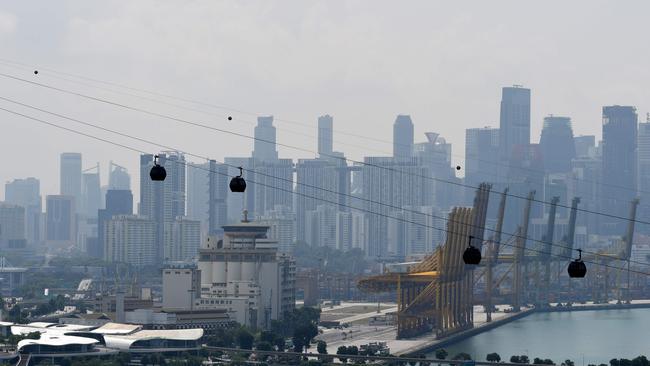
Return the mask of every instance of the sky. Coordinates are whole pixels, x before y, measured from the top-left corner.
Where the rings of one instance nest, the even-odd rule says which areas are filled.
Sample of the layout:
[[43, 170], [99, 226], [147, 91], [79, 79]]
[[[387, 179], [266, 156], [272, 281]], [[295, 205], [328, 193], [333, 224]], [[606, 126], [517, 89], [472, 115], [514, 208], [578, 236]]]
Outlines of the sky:
[[[531, 142], [538, 142], [544, 115], [571, 116], [575, 135], [595, 134], [600, 139], [602, 105], [635, 105], [642, 121], [650, 109], [650, 49], [647, 45], [649, 1], [407, 1], [197, 1], [0, 1], [0, 73], [252, 136], [256, 115], [275, 115], [279, 142], [304, 150], [279, 147], [280, 157], [311, 158], [316, 147], [316, 123], [318, 115], [329, 114], [334, 117], [335, 149], [354, 159], [392, 153], [392, 125], [397, 114], [410, 114], [415, 125], [415, 142], [425, 141], [424, 131], [438, 132], [453, 144], [452, 164], [463, 164], [465, 128], [498, 126], [501, 87], [518, 84], [532, 89]], [[0, 96], [149, 140], [206, 158], [250, 155], [252, 140], [199, 128], [105, 104], [0, 76]], [[84, 169], [100, 163], [103, 185], [107, 180], [108, 161], [113, 161], [129, 169], [136, 198], [139, 179], [138, 153], [38, 123], [0, 110], [0, 182], [31, 176], [40, 178], [42, 195], [59, 193], [59, 154], [65, 151], [82, 152]], [[159, 147], [128, 139], [0, 100], [1, 107], [149, 152], [160, 151]], [[143, 89], [184, 99], [178, 100], [134, 90]], [[79, 75], [113, 84], [66, 76], [57, 72]]]

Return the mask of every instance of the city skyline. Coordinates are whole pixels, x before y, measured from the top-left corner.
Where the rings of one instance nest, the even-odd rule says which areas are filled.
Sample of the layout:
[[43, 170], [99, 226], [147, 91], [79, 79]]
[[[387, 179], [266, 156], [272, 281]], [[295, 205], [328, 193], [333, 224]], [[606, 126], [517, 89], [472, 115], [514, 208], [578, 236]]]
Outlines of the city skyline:
[[[8, 4], [0, 13], [0, 37], [6, 45], [4, 58], [29, 64], [25, 69], [1, 65], [2, 72], [33, 76], [32, 71], [39, 66], [225, 106], [261, 115], [275, 115], [279, 141], [312, 147], [314, 139], [286, 132], [292, 128], [315, 136], [317, 117], [326, 113], [334, 116], [339, 130], [386, 140], [382, 143], [365, 140], [358, 149], [341, 145], [356, 140], [336, 133], [334, 150], [345, 151], [347, 156], [360, 161], [368, 148], [390, 152], [392, 124], [397, 113], [410, 114], [414, 122], [416, 142], [433, 129], [454, 145], [454, 155], [464, 155], [464, 128], [498, 126], [500, 87], [519, 83], [532, 90], [531, 129], [533, 137], [540, 131], [544, 117], [550, 114], [572, 117], [574, 133], [600, 137], [601, 105], [636, 105], [642, 120], [648, 110], [645, 66], [650, 55], [642, 46], [644, 2], [619, 7], [603, 2], [578, 2], [563, 6], [562, 12], [553, 11], [553, 6], [507, 2], [497, 6], [479, 3], [472, 7], [420, 3], [410, 8], [351, 1], [347, 6], [306, 2], [289, 7], [278, 4], [228, 6], [199, 1], [182, 8], [171, 5], [152, 7], [118, 2], [91, 10], [71, 0], [66, 8], [43, 3], [42, 12], [30, 13], [22, 3]], [[140, 136], [150, 136], [185, 150], [198, 146], [201, 154], [213, 158], [247, 154], [251, 147], [248, 141], [191, 129], [177, 133], [178, 127], [158, 119], [122, 112], [10, 82], [0, 88], [6, 95], [24, 101], [27, 96], [38, 105], [64, 113], [73, 106], [77, 117], [108, 124]], [[42, 163], [43, 157], [64, 151], [58, 140], [77, 145], [89, 162], [121, 162], [132, 172], [138, 170], [129, 153], [105, 149], [90, 141], [53, 131], [35, 136], [30, 133], [43, 130], [8, 115], [3, 120], [13, 138], [0, 148], [2, 154], [22, 150], [26, 166]], [[237, 129], [250, 135], [256, 116], [196, 106], [221, 116], [212, 116], [138, 100], [140, 105]], [[44, 191], [55, 192], [58, 169], [52, 161], [44, 165], [41, 176]], [[37, 175], [10, 161], [0, 175], [0, 181]], [[64, 82], [65, 86], [131, 103], [133, 98]], [[176, 24], [175, 35], [155, 35], [144, 24], [171, 24]], [[219, 23], [208, 38], [202, 28], [227, 12], [229, 18]], [[249, 42], [238, 46], [234, 43], [238, 23], [248, 28], [242, 36]], [[64, 83], [42, 69], [38, 80], [48, 83]], [[369, 42], [358, 36], [342, 41], [344, 35], [357, 33], [369, 28]], [[279, 147], [280, 157], [306, 158], [297, 152]], [[36, 37], [46, 37], [44, 48], [25, 47]], [[634, 54], [623, 69], [617, 67], [619, 54]], [[154, 55], [154, 63], [133, 56], [141, 51]], [[100, 43], [91, 40], [99, 36], [112, 46], [109, 55]], [[609, 18], [619, 26], [600, 27], [599, 20]], [[284, 119], [308, 123], [309, 129], [280, 121]], [[273, 58], [262, 58], [264, 67], [258, 68], [260, 54], [274, 54]], [[194, 22], [170, 21], [181, 14]], [[402, 20], [398, 33], [388, 25]], [[601, 52], [603, 42], [610, 45], [609, 52]], [[555, 27], [548, 27], [546, 19], [554, 18]], [[127, 36], [127, 29], [137, 33], [138, 37]], [[274, 52], [273, 44], [288, 52]], [[189, 57], [201, 51], [202, 59]], [[234, 122], [227, 124], [228, 115], [233, 114]], [[119, 54], [124, 60], [117, 62], [113, 54]], [[39, 32], [46, 23], [50, 32]], [[517, 53], [506, 46], [516, 44]], [[110, 25], [118, 22], [120, 32]], [[338, 98], [342, 92], [350, 97]]]

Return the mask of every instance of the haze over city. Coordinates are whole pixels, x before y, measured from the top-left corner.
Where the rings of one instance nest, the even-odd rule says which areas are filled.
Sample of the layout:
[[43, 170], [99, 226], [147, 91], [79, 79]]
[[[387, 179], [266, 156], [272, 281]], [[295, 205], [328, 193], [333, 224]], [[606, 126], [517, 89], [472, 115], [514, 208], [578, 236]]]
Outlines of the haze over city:
[[650, 55], [646, 33], [650, 3], [598, 1], [391, 2], [387, 1], [70, 1], [5, 2], [0, 8], [0, 192], [0, 363], [16, 365], [267, 365], [402, 364], [471, 366], [478, 364], [592, 366], [650, 366], [644, 341], [650, 319]]

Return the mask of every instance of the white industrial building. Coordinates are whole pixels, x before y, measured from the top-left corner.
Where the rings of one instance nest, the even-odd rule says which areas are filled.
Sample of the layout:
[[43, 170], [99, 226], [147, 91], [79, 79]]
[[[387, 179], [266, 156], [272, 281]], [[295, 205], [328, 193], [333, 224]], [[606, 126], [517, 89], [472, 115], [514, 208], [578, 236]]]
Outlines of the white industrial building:
[[201, 298], [196, 300], [197, 309], [226, 308], [240, 324], [265, 328], [269, 326], [272, 319], [280, 319], [284, 313], [293, 309], [295, 302], [295, 261], [286, 254], [278, 252], [277, 242], [267, 238], [268, 226], [245, 221], [239, 224], [224, 226], [224, 236], [222, 240], [214, 236], [210, 236], [200, 251], [198, 266], [201, 274]]

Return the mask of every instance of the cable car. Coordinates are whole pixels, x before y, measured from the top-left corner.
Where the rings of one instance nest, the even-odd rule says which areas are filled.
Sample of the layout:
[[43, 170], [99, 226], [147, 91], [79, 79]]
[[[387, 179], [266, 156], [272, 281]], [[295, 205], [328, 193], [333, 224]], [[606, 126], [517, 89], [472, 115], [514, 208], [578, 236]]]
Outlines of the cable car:
[[166, 177], [166, 171], [164, 167], [158, 164], [158, 160], [159, 156], [155, 154], [154, 159], [154, 165], [151, 169], [150, 172], [150, 177], [152, 181], [164, 181]]
[[581, 257], [582, 249], [577, 249], [579, 253], [579, 258], [569, 263], [567, 270], [570, 278], [584, 278], [586, 274], [587, 270], [585, 263], [582, 261]]
[[481, 253], [479, 249], [473, 246], [472, 247], [472, 242], [473, 236], [469, 236], [469, 245], [466, 249], [463, 254], [463, 260], [465, 264], [473, 265], [477, 265], [480, 263], [481, 259]]
[[229, 185], [231, 191], [234, 192], [240, 193], [245, 191], [246, 187], [246, 183], [243, 177], [242, 178], [243, 172], [243, 168], [241, 167], [237, 167], [240, 171], [240, 175], [232, 178]]

